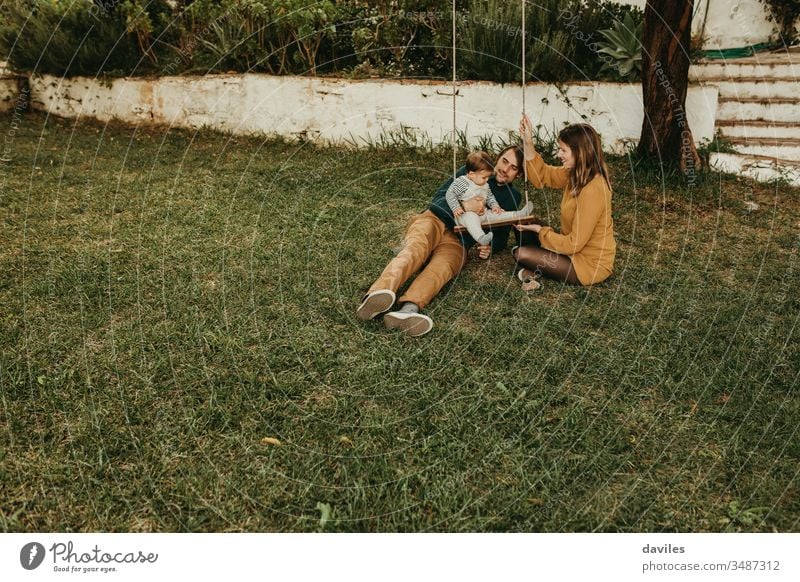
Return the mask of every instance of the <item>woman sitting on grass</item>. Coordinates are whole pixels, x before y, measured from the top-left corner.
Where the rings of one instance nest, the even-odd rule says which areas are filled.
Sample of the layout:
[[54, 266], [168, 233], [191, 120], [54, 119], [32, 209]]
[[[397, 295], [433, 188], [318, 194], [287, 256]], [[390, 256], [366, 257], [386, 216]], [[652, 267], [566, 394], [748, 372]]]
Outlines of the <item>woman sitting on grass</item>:
[[559, 234], [551, 228], [537, 224], [515, 226], [519, 231], [531, 231], [538, 234], [539, 245], [524, 245], [512, 250], [517, 261], [523, 268], [517, 273], [526, 290], [538, 289], [542, 285], [537, 279], [539, 273], [549, 278], [574, 284], [590, 285], [604, 281], [612, 272], [616, 248], [611, 211], [611, 187], [598, 133], [588, 124], [576, 124], [565, 127], [558, 135], [560, 167], [548, 166], [534, 148], [530, 119], [524, 115], [519, 129], [523, 138], [526, 174], [528, 180], [535, 188], [550, 187], [563, 189], [560, 211], [561, 215], [561, 230]]

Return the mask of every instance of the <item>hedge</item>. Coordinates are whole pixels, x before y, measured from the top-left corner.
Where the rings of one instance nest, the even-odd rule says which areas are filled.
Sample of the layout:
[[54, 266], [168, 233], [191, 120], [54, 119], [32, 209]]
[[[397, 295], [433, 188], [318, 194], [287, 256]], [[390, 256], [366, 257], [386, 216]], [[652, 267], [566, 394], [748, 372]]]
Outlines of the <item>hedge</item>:
[[[452, 11], [449, 0], [223, 0], [189, 0], [168, 2], [163, 0], [9, 0], [0, 7], [0, 46], [13, 71], [63, 76], [118, 76], [199, 74], [224, 72], [363, 77], [448, 78], [451, 74]], [[604, 0], [541, 0], [529, 4], [526, 14], [528, 68], [531, 80], [553, 81], [613, 79], [614, 71], [602, 72], [596, 43], [602, 39], [599, 30], [610, 28], [630, 12], [638, 22], [642, 17], [640, 9]], [[505, 0], [458, 0], [457, 11], [458, 76], [463, 79], [520, 82], [521, 24], [519, 3]]]

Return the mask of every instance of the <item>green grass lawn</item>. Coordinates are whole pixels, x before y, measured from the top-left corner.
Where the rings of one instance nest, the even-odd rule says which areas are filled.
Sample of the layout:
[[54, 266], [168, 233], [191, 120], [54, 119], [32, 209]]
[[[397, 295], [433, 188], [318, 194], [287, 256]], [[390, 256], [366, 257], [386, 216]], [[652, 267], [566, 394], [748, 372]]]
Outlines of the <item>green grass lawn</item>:
[[[677, 531], [800, 531], [800, 424], [798, 315], [800, 191], [707, 173], [692, 191], [619, 158], [611, 160], [619, 250], [614, 277], [588, 290], [547, 282], [542, 293], [522, 294], [508, 253], [471, 263], [428, 309], [437, 327], [416, 341], [353, 318], [358, 301], [400, 244], [407, 217], [423, 209], [449, 169], [450, 153], [328, 149], [225, 135], [99, 125], [28, 114], [13, 137], [10, 162], [3, 162], [0, 204], [0, 531]], [[531, 191], [539, 212], [557, 224], [560, 191]], [[6, 136], [13, 118], [0, 115], [0, 129]]]

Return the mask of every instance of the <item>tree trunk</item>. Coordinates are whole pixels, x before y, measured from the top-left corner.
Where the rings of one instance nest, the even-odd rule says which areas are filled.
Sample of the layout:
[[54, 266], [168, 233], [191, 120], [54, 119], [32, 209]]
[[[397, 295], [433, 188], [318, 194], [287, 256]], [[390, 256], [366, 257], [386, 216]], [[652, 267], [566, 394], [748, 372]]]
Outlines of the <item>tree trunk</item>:
[[644, 119], [637, 153], [643, 157], [657, 159], [662, 162], [678, 164], [691, 185], [700, 163], [685, 111], [685, 103], [688, 86], [689, 56], [692, 16], [694, 0], [648, 0], [645, 8], [642, 50], [642, 78], [644, 109]]

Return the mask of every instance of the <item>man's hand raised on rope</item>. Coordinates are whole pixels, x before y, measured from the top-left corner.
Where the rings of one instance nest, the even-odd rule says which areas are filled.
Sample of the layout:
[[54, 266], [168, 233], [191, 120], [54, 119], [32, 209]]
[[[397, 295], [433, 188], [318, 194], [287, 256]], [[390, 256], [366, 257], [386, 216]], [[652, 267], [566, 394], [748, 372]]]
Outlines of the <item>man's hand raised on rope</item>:
[[476, 248], [478, 253], [478, 257], [483, 260], [488, 259], [491, 255], [492, 250], [490, 245], [478, 245]]

